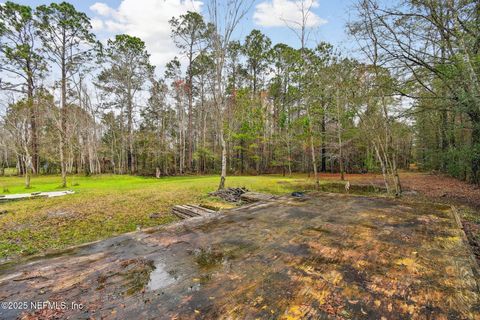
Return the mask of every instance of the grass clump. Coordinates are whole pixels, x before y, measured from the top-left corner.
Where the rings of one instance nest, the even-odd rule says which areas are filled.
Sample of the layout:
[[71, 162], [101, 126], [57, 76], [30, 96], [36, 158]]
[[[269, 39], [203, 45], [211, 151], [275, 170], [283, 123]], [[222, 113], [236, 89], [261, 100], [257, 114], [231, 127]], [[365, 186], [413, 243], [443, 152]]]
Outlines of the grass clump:
[[210, 248], [202, 248], [198, 249], [194, 252], [195, 256], [195, 260], [198, 265], [202, 268], [207, 269], [209, 269], [218, 265], [221, 264], [224, 258], [224, 254], [221, 251], [215, 250], [209, 247]]

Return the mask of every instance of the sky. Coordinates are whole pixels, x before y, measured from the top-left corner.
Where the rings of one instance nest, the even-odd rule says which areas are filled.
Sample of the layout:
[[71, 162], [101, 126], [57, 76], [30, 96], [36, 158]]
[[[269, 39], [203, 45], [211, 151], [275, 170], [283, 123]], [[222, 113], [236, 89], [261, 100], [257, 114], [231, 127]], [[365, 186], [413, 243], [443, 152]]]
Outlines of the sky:
[[[84, 12], [91, 18], [93, 29], [99, 39], [104, 41], [116, 34], [125, 33], [139, 37], [144, 40], [151, 55], [151, 62], [162, 70], [166, 62], [170, 61], [173, 57], [179, 54], [170, 37], [170, 28], [168, 21], [174, 16], [178, 16], [189, 11], [207, 12], [207, 0], [71, 0], [70, 2], [80, 11]], [[298, 21], [300, 15], [298, 2], [302, 0], [256, 0], [249, 11], [236, 30], [236, 37], [242, 39], [254, 28], [260, 30], [271, 38], [273, 44], [282, 42], [295, 47], [299, 47], [299, 39], [291, 29], [286, 26], [286, 21]], [[303, 0], [307, 3], [312, 3], [312, 11], [307, 23], [312, 28], [309, 37], [311, 47], [322, 40], [334, 44], [342, 51], [352, 49], [345, 29], [345, 25], [349, 18], [351, 8], [356, 0]], [[15, 2], [35, 7], [41, 4], [47, 4], [52, 1], [34, 0], [13, 0]], [[0, 0], [1, 4], [6, 0]]]

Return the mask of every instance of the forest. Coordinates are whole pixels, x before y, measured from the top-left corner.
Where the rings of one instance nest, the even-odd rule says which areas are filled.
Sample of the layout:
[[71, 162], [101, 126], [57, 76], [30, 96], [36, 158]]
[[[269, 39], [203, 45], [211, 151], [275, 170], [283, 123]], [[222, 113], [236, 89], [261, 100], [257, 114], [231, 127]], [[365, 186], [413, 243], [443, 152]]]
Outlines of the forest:
[[104, 42], [98, 40], [92, 30], [90, 18], [67, 2], [32, 7], [8, 1], [0, 6], [0, 86], [2, 98], [0, 129], [0, 174], [13, 171], [24, 176], [27, 189], [32, 175], [61, 173], [64, 188], [69, 174], [95, 175], [105, 173], [163, 176], [198, 174], [220, 174], [222, 189], [227, 175], [279, 173], [285, 175], [301, 172], [318, 179], [318, 172], [338, 173], [343, 178], [346, 173], [382, 172], [387, 191], [398, 195], [402, 191], [398, 171], [411, 168], [444, 173], [475, 184], [480, 184], [480, 4], [476, 1], [416, 1], [408, 0], [390, 4], [369, 0], [359, 0], [352, 9], [352, 18], [346, 27], [357, 50], [345, 53], [324, 41], [311, 45], [307, 20], [311, 8], [308, 1], [301, 1], [302, 20], [287, 26], [299, 38], [297, 47], [273, 42], [259, 30], [253, 29], [243, 38], [236, 38], [236, 28], [248, 10], [249, 2], [234, 0], [224, 8], [213, 0], [208, 15], [192, 12], [170, 19], [171, 35], [181, 55], [160, 68], [151, 64], [150, 55], [141, 38], [121, 33]]
[[480, 319], [480, 0], [106, 0], [58, 1], [50, 0], [0, 0], [0, 319], [419, 319]]

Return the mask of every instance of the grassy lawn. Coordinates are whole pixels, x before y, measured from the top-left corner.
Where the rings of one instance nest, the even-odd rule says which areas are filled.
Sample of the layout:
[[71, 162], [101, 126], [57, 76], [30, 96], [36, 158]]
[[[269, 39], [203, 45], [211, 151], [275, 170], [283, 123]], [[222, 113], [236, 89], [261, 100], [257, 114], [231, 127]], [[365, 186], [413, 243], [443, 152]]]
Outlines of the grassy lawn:
[[[219, 181], [219, 176], [202, 176], [168, 177], [159, 179], [133, 176], [102, 175], [89, 177], [79, 176], [70, 176], [68, 182], [70, 190], [74, 190], [75, 194], [57, 198], [25, 200], [0, 204], [0, 211], [8, 211], [0, 216], [0, 258], [33, 254], [106, 238], [141, 228], [156, 226], [175, 221], [176, 217], [170, 213], [171, 207], [176, 204], [199, 203], [221, 208], [232, 206], [206, 194], [216, 189]], [[307, 182], [304, 176], [296, 176], [289, 178], [273, 175], [266, 176], [243, 176], [227, 178], [227, 186], [244, 186], [253, 191], [281, 194], [304, 188]], [[60, 176], [41, 176], [32, 178], [32, 188], [25, 190], [23, 177], [0, 177], [0, 194], [26, 193], [59, 190]], [[160, 213], [158, 218], [150, 218], [151, 213]]]

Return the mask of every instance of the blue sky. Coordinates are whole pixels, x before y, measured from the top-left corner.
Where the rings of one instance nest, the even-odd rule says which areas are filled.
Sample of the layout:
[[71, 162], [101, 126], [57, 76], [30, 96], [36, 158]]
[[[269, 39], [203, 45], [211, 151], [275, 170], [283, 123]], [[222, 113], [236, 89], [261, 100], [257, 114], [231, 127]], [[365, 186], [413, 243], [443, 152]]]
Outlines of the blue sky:
[[[91, 17], [95, 32], [99, 38], [104, 40], [118, 33], [128, 33], [138, 36], [144, 40], [152, 56], [153, 63], [160, 66], [177, 54], [170, 39], [168, 21], [173, 15], [178, 15], [190, 10], [199, 10], [205, 13], [207, 0], [143, 0], [83, 0], [81, 1], [69, 1], [79, 10], [84, 12]], [[241, 23], [236, 32], [237, 36], [244, 37], [254, 28], [258, 29], [269, 36], [273, 43], [283, 42], [295, 47], [299, 47], [299, 41], [294, 32], [285, 26], [285, 21], [295, 20], [298, 15], [295, 11], [300, 0], [256, 0], [245, 18]], [[312, 15], [308, 18], [313, 30], [310, 35], [310, 46], [319, 41], [330, 42], [342, 50], [350, 50], [352, 46], [345, 30], [345, 25], [349, 18], [351, 8], [356, 0], [302, 0], [308, 3], [312, 2]], [[52, 1], [32, 0], [17, 0], [16, 2], [29, 5], [33, 7], [42, 4], [47, 4]]]

